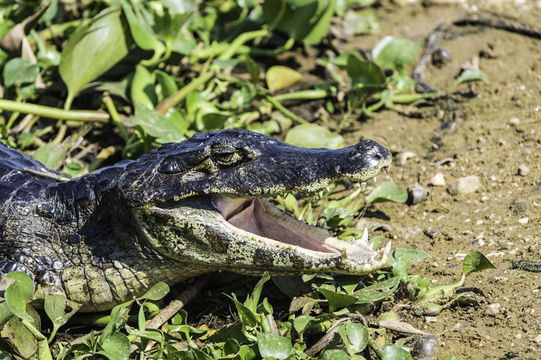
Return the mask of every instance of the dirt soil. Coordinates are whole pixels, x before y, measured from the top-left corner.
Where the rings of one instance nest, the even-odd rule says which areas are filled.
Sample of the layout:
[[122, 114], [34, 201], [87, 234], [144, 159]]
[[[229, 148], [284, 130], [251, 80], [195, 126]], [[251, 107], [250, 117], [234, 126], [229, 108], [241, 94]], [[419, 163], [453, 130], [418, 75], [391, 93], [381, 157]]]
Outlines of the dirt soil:
[[[475, 94], [470, 100], [457, 103], [455, 108], [443, 105], [434, 116], [423, 119], [408, 118], [393, 111], [383, 111], [362, 124], [352, 139], [364, 136], [384, 140], [392, 150], [396, 160], [408, 152], [415, 153], [412, 157], [405, 156], [400, 165], [398, 161], [387, 176], [404, 187], [417, 182], [430, 191], [427, 201], [415, 205], [381, 204], [377, 208], [384, 212], [392, 229], [393, 247], [417, 248], [426, 251], [431, 257], [413, 268], [410, 272], [434, 279], [435, 285], [456, 283], [461, 277], [461, 259], [471, 250], [481, 250], [497, 268], [471, 274], [464, 285], [473, 289], [480, 303], [477, 307], [457, 306], [445, 310], [436, 316], [416, 316], [406, 311], [401, 314], [404, 320], [438, 337], [440, 344], [437, 359], [446, 359], [450, 354], [459, 359], [541, 359], [541, 277], [539, 273], [512, 268], [512, 262], [522, 260], [540, 261], [541, 252], [541, 41], [501, 30], [489, 28], [440, 43], [452, 56], [452, 60], [441, 68], [429, 67], [424, 79], [435, 88], [445, 90], [450, 88], [462, 65], [475, 57], [479, 57], [479, 67], [488, 77], [489, 83], [476, 83], [470, 87], [462, 85], [461, 90]], [[472, 4], [505, 16], [510, 15], [524, 23], [537, 27], [541, 24], [541, 3], [533, 1], [517, 2], [485, 2], [465, 5], [392, 7], [378, 10], [383, 29], [381, 34], [353, 39], [342, 45], [347, 49], [370, 48], [385, 35], [394, 35], [421, 41], [439, 24], [466, 16]], [[478, 176], [481, 188], [472, 193], [450, 194], [448, 185], [465, 176]], [[431, 186], [431, 180], [436, 173], [442, 173], [447, 185]], [[433, 239], [425, 234], [431, 226], [440, 231]], [[442, 124], [450, 118], [449, 126], [441, 131]]]

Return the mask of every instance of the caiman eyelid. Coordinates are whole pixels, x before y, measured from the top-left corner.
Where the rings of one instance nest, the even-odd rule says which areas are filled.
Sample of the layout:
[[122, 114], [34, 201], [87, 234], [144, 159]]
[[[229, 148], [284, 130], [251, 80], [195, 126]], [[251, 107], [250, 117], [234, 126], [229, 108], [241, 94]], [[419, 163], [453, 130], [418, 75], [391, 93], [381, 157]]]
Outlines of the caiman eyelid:
[[158, 168], [159, 173], [170, 174], [175, 174], [181, 172], [181, 170], [179, 164], [175, 160], [169, 159], [165, 159]]

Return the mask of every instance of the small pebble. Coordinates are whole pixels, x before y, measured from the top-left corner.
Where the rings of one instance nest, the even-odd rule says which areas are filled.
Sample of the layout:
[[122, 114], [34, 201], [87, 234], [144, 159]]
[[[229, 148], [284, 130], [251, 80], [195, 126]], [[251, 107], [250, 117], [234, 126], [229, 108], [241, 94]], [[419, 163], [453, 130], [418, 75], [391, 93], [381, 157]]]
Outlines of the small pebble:
[[498, 314], [500, 310], [501, 306], [499, 303], [494, 303], [486, 306], [484, 311], [485, 315], [494, 316]]
[[452, 182], [447, 189], [448, 193], [452, 195], [472, 193], [476, 191], [481, 187], [481, 183], [479, 177], [474, 175], [464, 177], [460, 178]]
[[409, 186], [408, 186], [407, 190], [408, 194], [408, 204], [413, 205], [421, 203], [427, 200], [429, 194], [429, 190], [417, 183], [414, 184]]
[[515, 339], [520, 340], [522, 338], [522, 334], [518, 333], [515, 335]]
[[434, 186], [445, 186], [446, 184], [443, 174], [438, 172], [433, 176], [429, 182], [429, 185]]
[[424, 230], [423, 233], [430, 238], [433, 239], [441, 235], [442, 235], [442, 231], [440, 229], [431, 226]]
[[528, 223], [529, 219], [528, 217], [524, 217], [526, 218], [522, 218], [518, 220], [518, 222], [519, 224], [524, 225]]
[[414, 152], [404, 151], [406, 152], [402, 152], [396, 155], [397, 162], [399, 166], [404, 166], [406, 163], [408, 159], [417, 157], [417, 154], [413, 153]]
[[509, 121], [510, 124], [516, 125], [520, 124], [520, 119], [515, 117], [513, 119], [512, 117]]
[[437, 322], [437, 317], [435, 316], [425, 316], [425, 321], [428, 322], [433, 322], [433, 323]]
[[541, 334], [537, 335], [534, 339], [534, 342], [538, 343], [536, 344], [541, 344]]
[[518, 174], [521, 176], [527, 176], [530, 172], [530, 170], [526, 165], [522, 164], [518, 167]]
[[431, 360], [436, 358], [436, 354], [438, 347], [438, 341], [436, 337], [432, 335], [424, 335], [416, 341], [412, 350], [411, 355], [417, 360]]
[[487, 141], [484, 137], [480, 137], [477, 139], [477, 143], [482, 144], [486, 144], [487, 142]]

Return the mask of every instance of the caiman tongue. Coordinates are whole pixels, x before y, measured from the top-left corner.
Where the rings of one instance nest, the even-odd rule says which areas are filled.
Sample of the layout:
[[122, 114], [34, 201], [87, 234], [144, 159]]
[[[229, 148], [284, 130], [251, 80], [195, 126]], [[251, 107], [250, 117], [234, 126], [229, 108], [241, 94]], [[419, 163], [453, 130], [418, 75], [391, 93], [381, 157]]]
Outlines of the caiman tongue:
[[260, 199], [253, 199], [220, 197], [215, 200], [216, 207], [227, 222], [236, 227], [254, 234], [277, 241], [315, 251], [330, 253], [340, 252], [341, 251], [324, 243], [326, 239], [332, 238], [332, 235], [324, 229], [309, 225], [297, 220], [291, 216], [282, 212], [271, 204], [268, 200]]

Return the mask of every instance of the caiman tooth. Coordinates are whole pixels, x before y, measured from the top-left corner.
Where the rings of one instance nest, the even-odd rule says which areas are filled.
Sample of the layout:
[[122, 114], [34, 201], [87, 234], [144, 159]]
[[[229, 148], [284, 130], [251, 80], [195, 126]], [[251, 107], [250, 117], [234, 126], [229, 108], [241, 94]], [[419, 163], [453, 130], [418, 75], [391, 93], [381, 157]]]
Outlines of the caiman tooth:
[[361, 182], [360, 185], [361, 192], [367, 191], [366, 190], [367, 182]]
[[341, 255], [343, 259], [347, 259], [348, 257], [346, 249], [344, 248], [342, 252], [342, 255]]
[[355, 242], [361, 246], [361, 247], [366, 246], [370, 247], [370, 245], [368, 241], [368, 230], [369, 229], [365, 228], [361, 237], [361, 238], [356, 240]]

